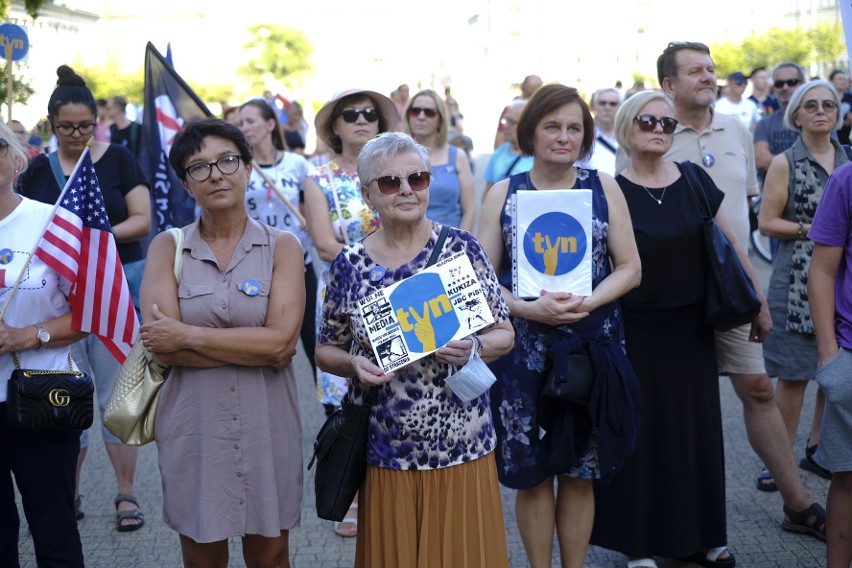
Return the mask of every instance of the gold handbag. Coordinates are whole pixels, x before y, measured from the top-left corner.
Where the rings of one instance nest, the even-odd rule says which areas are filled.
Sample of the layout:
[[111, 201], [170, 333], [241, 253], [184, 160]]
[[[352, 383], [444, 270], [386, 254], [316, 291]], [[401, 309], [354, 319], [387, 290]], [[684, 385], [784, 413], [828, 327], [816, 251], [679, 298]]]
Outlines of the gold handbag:
[[[155, 414], [161, 388], [165, 379], [163, 374], [169, 369], [144, 347], [142, 341], [137, 339], [129, 355], [121, 367], [104, 414], [104, 422], [106, 427], [125, 444], [136, 446], [144, 445], [155, 439]], [[175, 240], [176, 246], [174, 269], [176, 280], [180, 281], [182, 264], [183, 230], [174, 228], [169, 230]]]

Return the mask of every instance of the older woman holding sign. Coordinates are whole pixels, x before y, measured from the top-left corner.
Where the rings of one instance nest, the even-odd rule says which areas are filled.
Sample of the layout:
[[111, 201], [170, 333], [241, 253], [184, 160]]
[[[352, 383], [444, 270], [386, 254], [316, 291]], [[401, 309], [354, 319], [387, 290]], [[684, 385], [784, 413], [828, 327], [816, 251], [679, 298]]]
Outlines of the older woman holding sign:
[[[442, 258], [463, 251], [472, 265], [494, 322], [468, 338], [449, 341], [432, 354], [387, 374], [378, 366], [357, 301], [422, 271], [440, 240], [441, 226], [425, 218], [429, 196], [430, 166], [428, 151], [403, 133], [386, 133], [367, 143], [358, 157], [358, 172], [364, 199], [382, 218], [382, 229], [344, 248], [331, 264], [318, 338], [317, 363], [322, 369], [350, 379], [349, 396], [359, 404], [369, 389], [375, 389], [376, 399], [370, 418], [366, 481], [360, 494], [355, 566], [367, 568], [446, 565], [508, 567], [502, 507], [493, 454], [496, 445], [487, 391], [465, 403], [444, 382], [456, 367], [463, 367], [475, 349], [486, 362], [509, 351], [514, 338], [495, 275], [482, 248], [472, 234], [450, 228], [440, 249]], [[408, 323], [420, 327], [418, 337], [426, 338], [438, 325], [420, 313]]]
[[[480, 230], [483, 245], [499, 276], [518, 339], [513, 351], [490, 365], [499, 379], [492, 389], [494, 415], [499, 444], [497, 459], [500, 482], [517, 490], [516, 516], [531, 567], [551, 566], [554, 528], [558, 534], [563, 567], [582, 567], [594, 515], [592, 480], [613, 474], [632, 449], [633, 424], [632, 405], [637, 396], [635, 380], [624, 355], [621, 316], [616, 300], [640, 282], [640, 263], [624, 198], [610, 175], [575, 167], [574, 163], [588, 156], [594, 140], [594, 123], [588, 107], [575, 89], [556, 84], [542, 87], [528, 103], [517, 124], [517, 138], [521, 151], [534, 157], [533, 169], [498, 183], [489, 190], [484, 201]], [[523, 252], [513, 247], [511, 197], [520, 190], [544, 192], [559, 189], [589, 189], [592, 195], [591, 265], [592, 294], [584, 297], [565, 290], [544, 290], [532, 301], [516, 298], [511, 294], [513, 261]], [[609, 387], [614, 377], [623, 386], [607, 390], [622, 397], [620, 406], [627, 413], [604, 418], [609, 402], [593, 392], [590, 407], [564, 405], [555, 399], [542, 402], [541, 394], [551, 363], [549, 354], [568, 355], [550, 347], [559, 338], [586, 345], [595, 364], [595, 381]], [[614, 421], [624, 425], [627, 435], [620, 440], [601, 424]], [[554, 496], [554, 477], [558, 488]]]

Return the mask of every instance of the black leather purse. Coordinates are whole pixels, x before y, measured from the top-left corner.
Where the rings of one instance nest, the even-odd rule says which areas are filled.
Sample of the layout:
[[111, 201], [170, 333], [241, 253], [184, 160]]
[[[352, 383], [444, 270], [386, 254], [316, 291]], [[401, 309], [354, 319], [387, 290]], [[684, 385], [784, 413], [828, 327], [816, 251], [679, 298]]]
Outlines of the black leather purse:
[[339, 522], [343, 520], [363, 481], [366, 471], [367, 435], [371, 408], [375, 401], [376, 394], [371, 388], [365, 396], [363, 405], [354, 405], [346, 394], [340, 406], [326, 421], [321, 428], [314, 443], [314, 454], [308, 466], [308, 471], [316, 462], [315, 491], [317, 514], [320, 518]]
[[[695, 197], [702, 215], [702, 232], [708, 259], [706, 286], [706, 305], [705, 322], [716, 330], [726, 331], [752, 322], [759, 314], [761, 305], [752, 282], [742, 266], [734, 248], [711, 214], [706, 194], [696, 171], [698, 167], [690, 162], [682, 162], [685, 177]], [[698, 197], [700, 191], [703, 200]], [[706, 208], [701, 207], [702, 200]]]
[[589, 405], [595, 378], [594, 371], [588, 349], [560, 333], [554, 340], [551, 347], [552, 357], [552, 363], [544, 384], [543, 391], [544, 395], [577, 405]]
[[69, 353], [69, 371], [21, 369], [17, 356], [13, 351], [12, 357], [16, 367], [12, 374], [8, 383], [6, 422], [10, 428], [18, 430], [41, 431], [85, 430], [93, 424], [93, 402], [94, 386], [90, 377], [80, 371], [74, 371]]

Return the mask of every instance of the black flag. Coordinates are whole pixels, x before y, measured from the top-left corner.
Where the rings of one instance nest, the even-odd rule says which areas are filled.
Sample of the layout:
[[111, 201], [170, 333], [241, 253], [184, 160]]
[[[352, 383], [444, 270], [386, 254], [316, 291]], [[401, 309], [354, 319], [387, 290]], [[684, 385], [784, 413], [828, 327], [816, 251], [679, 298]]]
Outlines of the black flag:
[[211, 116], [211, 112], [154, 46], [149, 42], [146, 48], [145, 62], [144, 113], [140, 161], [151, 184], [152, 212], [153, 216], [152, 235], [172, 227], [180, 227], [193, 222], [195, 203], [183, 188], [168, 159], [174, 137], [186, 123]]

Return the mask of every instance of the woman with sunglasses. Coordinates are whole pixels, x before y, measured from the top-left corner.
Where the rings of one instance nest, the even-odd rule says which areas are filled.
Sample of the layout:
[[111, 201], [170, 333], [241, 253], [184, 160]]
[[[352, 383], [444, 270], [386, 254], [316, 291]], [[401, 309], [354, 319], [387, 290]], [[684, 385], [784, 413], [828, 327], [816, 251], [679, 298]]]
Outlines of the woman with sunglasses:
[[[306, 229], [294, 214], [291, 207], [303, 210], [305, 179], [310, 166], [302, 156], [286, 150], [276, 111], [262, 99], [254, 99], [239, 106], [240, 128], [250, 146], [258, 168], [253, 168], [246, 192], [246, 203], [250, 217], [273, 227], [291, 232], [299, 239], [304, 251], [304, 275], [306, 294], [305, 310], [300, 332], [300, 336], [305, 353], [312, 367], [314, 380], [316, 379], [315, 351], [317, 278], [312, 261], [310, 238]], [[278, 193], [270, 186], [267, 180], [272, 181], [276, 186]], [[279, 194], [289, 201], [289, 206], [283, 202]]]
[[595, 486], [595, 520], [591, 543], [621, 552], [629, 557], [628, 567], [656, 568], [654, 556], [685, 558], [706, 567], [734, 566], [736, 560], [726, 547], [724, 456], [714, 329], [705, 323], [705, 278], [708, 268], [701, 228], [703, 211], [711, 213], [743, 258], [746, 254], [719, 207], [724, 195], [700, 167], [694, 167], [705, 189], [691, 188], [683, 171], [683, 165], [663, 159], [672, 144], [677, 123], [673, 101], [660, 91], [644, 91], [627, 99], [616, 115], [616, 137], [630, 159], [628, 167], [616, 178], [629, 209], [644, 274], [640, 286], [622, 297], [627, 353], [641, 385], [642, 409], [638, 445], [622, 471], [608, 483]]
[[[330, 263], [345, 246], [360, 239], [376, 230], [381, 224], [379, 217], [364, 200], [357, 170], [357, 157], [364, 145], [378, 134], [390, 130], [398, 119], [396, 107], [390, 99], [374, 91], [357, 89], [339, 91], [316, 115], [315, 125], [318, 136], [332, 152], [328, 162], [309, 171], [305, 184], [305, 216], [309, 233], [324, 264], [320, 275], [317, 296], [317, 321], [324, 296]], [[318, 376], [318, 396], [328, 416], [338, 407], [348, 387], [349, 379], [323, 370]], [[357, 498], [344, 521], [334, 524], [335, 533], [344, 537], [354, 537], [357, 533]]]
[[[318, 338], [317, 365], [337, 375], [351, 377], [348, 394], [359, 405], [370, 390], [375, 396], [369, 423], [366, 478], [360, 496], [355, 568], [412, 568], [423, 566], [509, 567], [501, 498], [493, 454], [496, 444], [487, 391], [466, 403], [456, 396], [445, 381], [455, 368], [462, 368], [476, 352], [487, 362], [511, 349], [513, 334], [497, 280], [482, 247], [470, 233], [449, 227], [441, 243], [442, 226], [426, 218], [430, 179], [428, 150], [403, 133], [387, 132], [367, 143], [358, 157], [358, 169], [364, 201], [382, 217], [382, 228], [343, 249], [331, 264]], [[452, 341], [426, 357], [387, 374], [377, 364], [357, 302], [366, 295], [421, 272], [438, 246], [438, 260], [463, 251], [471, 262], [495, 323], [469, 337]], [[416, 324], [435, 328], [434, 313]]]
[[429, 149], [433, 170], [427, 216], [431, 220], [467, 231], [472, 230], [475, 218], [475, 206], [474, 181], [467, 155], [455, 146], [448, 144], [450, 122], [444, 102], [436, 92], [427, 89], [419, 92], [411, 98], [405, 112], [405, 129], [417, 142]]
[[[779, 240], [778, 249], [774, 258], [767, 298], [774, 325], [764, 345], [764, 356], [768, 374], [779, 377], [774, 394], [787, 426], [791, 446], [795, 442], [804, 396], [809, 382], [815, 378], [818, 360], [817, 345], [808, 302], [807, 277], [814, 246], [807, 234], [829, 177], [836, 168], [848, 161], [846, 152], [832, 134], [842, 123], [840, 112], [840, 96], [832, 84], [823, 80], [814, 80], [800, 87], [792, 96], [784, 114], [784, 126], [800, 133], [794, 144], [773, 159], [767, 172], [758, 222], [761, 233]], [[801, 467], [829, 479], [831, 474], [812, 459], [820, 440], [820, 428], [825, 402], [824, 394], [818, 388], [814, 413]]]
[[[137, 312], [139, 308], [139, 293], [145, 261], [140, 239], [148, 235], [151, 225], [151, 209], [148, 183], [135, 157], [123, 146], [93, 141], [90, 151], [117, 245], [118, 252]], [[87, 145], [93, 137], [97, 123], [97, 105], [84, 80], [64, 65], [57, 68], [58, 80], [48, 104], [48, 118], [59, 145], [56, 152], [35, 157], [19, 180], [19, 190], [22, 195], [53, 205]], [[117, 494], [114, 501], [116, 512], [116, 530], [123, 532], [137, 530], [143, 526], [144, 518], [135, 494], [134, 479], [138, 449], [124, 444], [102, 425], [101, 430], [104, 443], [117, 478]], [[119, 363], [94, 335], [90, 335], [72, 347], [75, 362], [94, 379], [102, 417], [120, 367]], [[76, 494], [77, 518], [83, 519], [79, 489], [79, 473], [87, 453], [89, 436], [87, 431], [82, 434]]]
[[[641, 270], [628, 212], [618, 187], [609, 175], [574, 166], [590, 154], [595, 134], [592, 113], [575, 88], [552, 84], [538, 89], [526, 106], [517, 124], [517, 137], [521, 152], [534, 158], [532, 169], [495, 184], [485, 196], [479, 235], [499, 277], [516, 334], [514, 350], [489, 365], [498, 379], [491, 391], [493, 417], [498, 440], [497, 463], [501, 484], [517, 490], [515, 514], [531, 568], [551, 567], [554, 530], [559, 540], [562, 568], [580, 568], [584, 562], [594, 514], [593, 480], [618, 472], [635, 439], [637, 383], [624, 353], [620, 310], [616, 300], [639, 283]], [[514, 298], [511, 292], [513, 258], [519, 253], [513, 248], [511, 197], [519, 190], [543, 192], [565, 188], [592, 190], [592, 295], [582, 296], [559, 290], [547, 290], [535, 299]], [[550, 348], [562, 336], [585, 346], [600, 364], [594, 369], [595, 390], [589, 407], [548, 399], [541, 395], [553, 358], [565, 355]]]
[[[230, 537], [240, 537], [246, 566], [289, 568], [289, 531], [299, 525], [302, 493], [302, 442], [296, 382], [292, 366], [305, 302], [303, 251], [296, 236], [249, 218], [244, 195], [252, 172], [250, 147], [240, 129], [217, 118], [190, 122], [176, 137], [168, 158], [188, 194], [194, 198], [201, 212], [198, 219], [182, 229], [183, 243], [179, 248], [170, 233], [161, 233], [151, 241], [142, 289], [144, 323], [139, 331], [142, 343], [172, 369], [161, 391], [156, 414], [156, 440], [163, 491], [163, 516], [167, 525], [178, 533], [185, 566], [227, 566]], [[180, 275], [175, 277], [175, 257], [180, 254]]]

